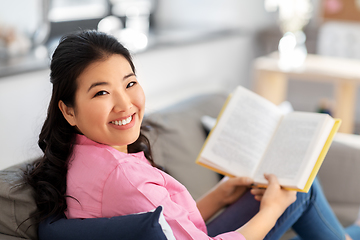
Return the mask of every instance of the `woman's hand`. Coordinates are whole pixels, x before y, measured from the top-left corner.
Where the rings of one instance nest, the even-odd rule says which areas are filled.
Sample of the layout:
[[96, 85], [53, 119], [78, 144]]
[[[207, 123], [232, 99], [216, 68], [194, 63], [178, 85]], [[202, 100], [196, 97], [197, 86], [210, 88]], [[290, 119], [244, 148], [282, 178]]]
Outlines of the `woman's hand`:
[[254, 181], [250, 178], [246, 177], [235, 177], [231, 178], [227, 177], [224, 177], [216, 186], [215, 191], [216, 191], [219, 198], [219, 202], [220, 200], [224, 206], [230, 204], [234, 203], [238, 198], [242, 196], [245, 192], [251, 185]]
[[265, 173], [265, 177], [269, 183], [266, 189], [257, 188], [251, 190], [251, 194], [255, 195], [255, 199], [260, 201], [260, 211], [250, 220], [244, 225], [236, 231], [240, 232], [246, 239], [263, 239], [266, 235], [276, 223], [277, 220], [285, 210], [288, 206], [296, 200], [296, 191], [289, 191], [281, 188], [275, 175], [271, 174], [267, 175]]
[[272, 174], [264, 174], [265, 178], [269, 181], [269, 185], [266, 189], [256, 188], [252, 189], [251, 192], [255, 197], [256, 200], [261, 201], [260, 206], [260, 211], [265, 209], [269, 210], [270, 209], [279, 217], [285, 210], [286, 208], [296, 200], [296, 192], [283, 189], [281, 187], [279, 184], [276, 176]]
[[253, 180], [249, 178], [243, 177], [238, 177], [234, 178], [224, 177], [218, 184], [205, 195], [197, 201], [197, 206], [204, 220], [206, 221], [210, 218], [217, 212], [225, 206], [234, 202], [241, 196], [243, 195], [253, 182]]

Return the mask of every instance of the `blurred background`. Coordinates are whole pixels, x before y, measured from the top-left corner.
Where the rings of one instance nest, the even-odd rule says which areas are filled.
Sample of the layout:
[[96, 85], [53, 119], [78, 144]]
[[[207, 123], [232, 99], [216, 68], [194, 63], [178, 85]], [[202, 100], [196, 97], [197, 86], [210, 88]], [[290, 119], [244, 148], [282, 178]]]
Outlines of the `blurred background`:
[[[51, 92], [48, 67], [52, 52], [63, 34], [82, 29], [96, 29], [115, 35], [133, 54], [138, 77], [145, 91], [147, 99], [146, 111], [150, 113], [191, 96], [220, 91], [229, 92], [238, 84], [253, 90], [255, 85], [254, 61], [262, 56], [266, 56], [279, 50], [282, 63], [278, 65], [278, 70], [286, 72], [301, 67], [308, 54], [336, 57], [343, 59], [360, 59], [360, 0], [354, 0], [195, 0], [10, 0], [0, 0], [0, 150], [1, 156], [0, 169], [37, 156], [41, 153], [36, 144], [38, 135], [44, 119]], [[295, 110], [308, 111], [319, 111], [320, 107], [331, 112], [334, 104], [334, 83], [324, 81], [302, 81], [293, 76], [286, 86], [287, 92], [286, 99]], [[353, 108], [355, 119], [353, 133], [357, 133], [360, 117], [360, 105]], [[359, 102], [359, 93], [354, 102]], [[290, 44], [292, 53], [288, 51]]]

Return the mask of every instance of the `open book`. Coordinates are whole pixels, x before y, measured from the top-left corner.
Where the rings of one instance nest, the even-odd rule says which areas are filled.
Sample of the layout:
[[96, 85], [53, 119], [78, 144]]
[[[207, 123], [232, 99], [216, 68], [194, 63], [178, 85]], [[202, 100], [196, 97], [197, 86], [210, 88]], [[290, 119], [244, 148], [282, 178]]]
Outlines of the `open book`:
[[285, 114], [274, 104], [262, 97], [244, 88], [239, 86], [229, 97], [217, 119], [216, 125], [211, 131], [197, 159], [196, 163], [228, 176], [247, 176], [253, 178], [256, 184], [266, 186], [267, 181], [264, 177], [264, 173], [272, 173], [276, 175], [281, 186], [285, 188], [303, 192], [308, 191], [318, 171], [338, 129], [341, 121], [333, 118], [327, 114], [304, 112], [292, 112]]

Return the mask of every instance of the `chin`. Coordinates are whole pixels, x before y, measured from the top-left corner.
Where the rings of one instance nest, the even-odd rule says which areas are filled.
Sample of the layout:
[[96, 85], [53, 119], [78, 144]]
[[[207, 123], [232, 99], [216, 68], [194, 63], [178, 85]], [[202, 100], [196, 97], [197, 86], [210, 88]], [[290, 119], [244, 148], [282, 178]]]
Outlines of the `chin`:
[[140, 135], [137, 137], [137, 138], [132, 141], [129, 141], [131, 142], [127, 145], [130, 145], [134, 143], [138, 140]]
[[137, 133], [136, 137], [134, 136], [133, 138], [129, 139], [130, 140], [126, 142], [129, 142], [125, 145], [129, 145], [134, 143], [138, 140], [140, 136], [140, 131], [138, 135]]

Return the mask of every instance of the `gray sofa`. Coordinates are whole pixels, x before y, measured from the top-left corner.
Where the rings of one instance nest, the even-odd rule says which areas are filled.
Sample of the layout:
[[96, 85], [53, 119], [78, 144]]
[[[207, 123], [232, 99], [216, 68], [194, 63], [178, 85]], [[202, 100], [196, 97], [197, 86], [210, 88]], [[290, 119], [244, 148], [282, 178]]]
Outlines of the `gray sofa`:
[[[186, 186], [194, 198], [198, 198], [218, 182], [219, 175], [194, 163], [205, 139], [206, 134], [200, 120], [205, 115], [216, 117], [227, 96], [219, 93], [199, 96], [187, 100], [165, 109], [156, 112], [146, 116], [144, 123], [154, 125], [147, 134], [153, 146], [153, 153], [156, 162], [164, 167], [166, 171]], [[349, 225], [356, 219], [360, 204], [360, 150], [360, 137], [353, 135], [337, 134], [319, 173], [319, 177], [325, 192], [336, 214], [344, 225]], [[19, 165], [0, 172], [0, 239], [10, 240], [21, 239], [37, 239], [36, 227], [30, 227], [31, 221], [19, 224], [28, 217], [30, 212], [36, 209], [32, 196], [32, 189], [23, 182]]]

